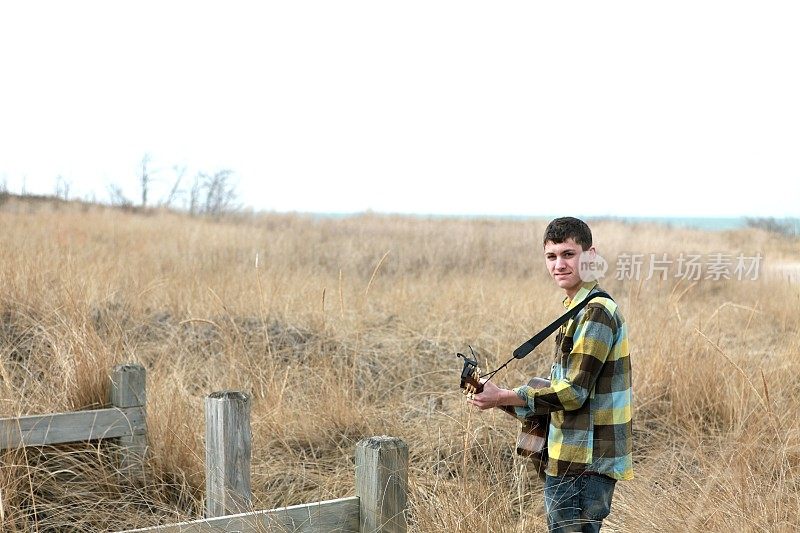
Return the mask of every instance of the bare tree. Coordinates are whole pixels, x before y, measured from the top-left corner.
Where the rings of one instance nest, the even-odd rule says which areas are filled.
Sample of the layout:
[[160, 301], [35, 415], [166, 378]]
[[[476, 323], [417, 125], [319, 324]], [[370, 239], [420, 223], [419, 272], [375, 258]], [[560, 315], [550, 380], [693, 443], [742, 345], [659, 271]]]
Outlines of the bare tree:
[[109, 195], [110, 199], [110, 203], [115, 206], [126, 207], [133, 207], [133, 202], [125, 196], [120, 186], [111, 183], [108, 187]]
[[151, 177], [148, 171], [147, 167], [151, 159], [150, 154], [146, 153], [143, 157], [141, 163], [141, 173], [140, 178], [142, 198], [141, 203], [142, 207], [146, 207], [147, 203], [148, 192], [151, 180]]
[[201, 178], [204, 174], [198, 173], [195, 177], [192, 187], [190, 191], [189, 206], [189, 213], [193, 216], [198, 214], [199, 206], [199, 199], [202, 186]]
[[0, 178], [0, 205], [6, 202], [10, 196], [8, 189], [7, 178], [4, 174], [1, 180]]
[[212, 175], [207, 175], [201, 174], [205, 191], [205, 203], [203, 211], [206, 215], [217, 217], [230, 212], [235, 211], [239, 208], [235, 203], [237, 196], [235, 185], [232, 180], [233, 172], [227, 168], [216, 172]]
[[60, 174], [56, 179], [55, 192], [55, 196], [66, 201], [69, 199], [69, 194], [72, 183], [63, 178]]
[[187, 170], [187, 166], [180, 167], [176, 164], [173, 168], [176, 175], [175, 181], [167, 197], [161, 204], [163, 206], [169, 208], [175, 200], [180, 193], [179, 187], [182, 180], [185, 175]]
[[188, 207], [190, 215], [203, 215], [217, 217], [239, 210], [239, 206], [236, 202], [238, 195], [236, 191], [236, 185], [233, 180], [233, 172], [227, 168], [211, 174], [197, 172], [189, 194]]

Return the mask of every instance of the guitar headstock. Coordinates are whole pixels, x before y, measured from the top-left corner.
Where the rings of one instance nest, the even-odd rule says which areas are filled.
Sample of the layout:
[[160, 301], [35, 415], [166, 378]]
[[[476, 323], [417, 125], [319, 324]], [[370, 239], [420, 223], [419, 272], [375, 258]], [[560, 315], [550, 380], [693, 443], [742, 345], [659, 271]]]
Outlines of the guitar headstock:
[[473, 359], [469, 358], [463, 354], [457, 352], [457, 356], [464, 359], [464, 363], [461, 374], [460, 388], [464, 389], [464, 393], [479, 393], [483, 391], [483, 385], [480, 381], [480, 369], [478, 366], [477, 358], [472, 351]]

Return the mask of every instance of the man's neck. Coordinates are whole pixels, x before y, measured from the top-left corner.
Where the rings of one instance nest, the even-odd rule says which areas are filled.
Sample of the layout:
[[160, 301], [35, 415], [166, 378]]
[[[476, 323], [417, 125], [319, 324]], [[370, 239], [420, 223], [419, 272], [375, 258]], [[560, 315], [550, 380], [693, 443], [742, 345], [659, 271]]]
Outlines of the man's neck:
[[582, 284], [571, 289], [567, 290], [564, 291], [566, 296], [569, 301], [572, 301], [577, 293], [581, 288]]
[[597, 285], [597, 282], [582, 282], [582, 283], [573, 288], [564, 290], [568, 303], [572, 303], [577, 295], [581, 290], [581, 289], [586, 288], [588, 292], [595, 286]]
[[572, 291], [565, 291], [566, 296], [569, 301], [571, 301], [577, 293], [579, 289], [576, 289]]

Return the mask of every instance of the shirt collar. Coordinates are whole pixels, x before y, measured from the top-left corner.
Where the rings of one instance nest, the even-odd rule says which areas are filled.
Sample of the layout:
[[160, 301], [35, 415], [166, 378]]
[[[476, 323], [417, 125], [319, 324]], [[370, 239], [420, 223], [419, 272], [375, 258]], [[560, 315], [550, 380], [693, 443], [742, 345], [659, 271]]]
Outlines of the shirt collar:
[[583, 282], [581, 286], [575, 295], [571, 300], [567, 297], [564, 298], [563, 302], [562, 302], [565, 308], [570, 309], [579, 303], [586, 298], [599, 283], [596, 280]]

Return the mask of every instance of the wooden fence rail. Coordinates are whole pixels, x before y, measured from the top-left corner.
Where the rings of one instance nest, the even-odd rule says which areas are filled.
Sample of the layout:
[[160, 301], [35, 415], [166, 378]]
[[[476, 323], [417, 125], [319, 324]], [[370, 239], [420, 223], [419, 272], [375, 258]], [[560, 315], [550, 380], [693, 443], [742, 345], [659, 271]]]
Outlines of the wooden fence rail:
[[[379, 532], [402, 533], [406, 531], [408, 448], [402, 440], [384, 436], [365, 439], [357, 443], [355, 456], [356, 496], [262, 511], [244, 512], [251, 508], [250, 468], [251, 454], [250, 399], [247, 394], [237, 391], [214, 392], [206, 398], [206, 508], [205, 519], [132, 530], [125, 532], [220, 532], [224, 531], [257, 532], [267, 531], [319, 533], [335, 531], [345, 533]], [[114, 438], [120, 448], [120, 473], [135, 480], [142, 480], [146, 472], [143, 466], [147, 443], [145, 369], [139, 365], [129, 364], [114, 367], [111, 376], [110, 408], [87, 411], [27, 416], [0, 419], [0, 451], [27, 446], [42, 446]]]
[[[126, 531], [121, 533], [216, 533], [229, 532], [252, 533], [276, 532], [329, 533], [358, 533], [372, 530], [360, 529], [359, 520], [360, 516], [359, 497], [352, 497], [299, 505], [264, 511], [246, 513]], [[391, 531], [386, 529], [374, 531]]]
[[120, 456], [121, 470], [130, 471], [141, 464], [146, 444], [146, 418], [145, 369], [139, 365], [120, 365], [113, 368], [111, 376], [111, 387], [110, 402], [113, 407], [95, 410], [27, 416], [0, 419], [0, 450], [13, 449], [23, 446], [43, 446], [100, 439], [117, 438], [120, 445]]
[[262, 511], [238, 514], [126, 531], [121, 533], [196, 533], [225, 532], [258, 533], [267, 531], [284, 532], [323, 533], [333, 532], [346, 533], [377, 532], [404, 533], [406, 529], [408, 447], [400, 438], [381, 436], [362, 440], [355, 447], [356, 496]]
[[13, 449], [19, 447], [42, 446], [117, 437], [130, 436], [137, 432], [143, 432], [145, 428], [145, 414], [141, 408], [132, 408], [126, 409], [109, 408], [100, 410], [39, 415], [0, 419], [0, 449]]

